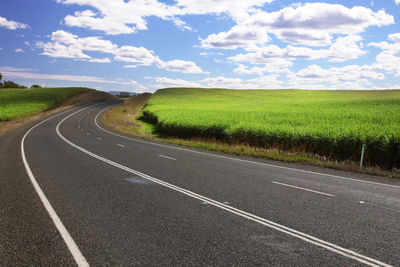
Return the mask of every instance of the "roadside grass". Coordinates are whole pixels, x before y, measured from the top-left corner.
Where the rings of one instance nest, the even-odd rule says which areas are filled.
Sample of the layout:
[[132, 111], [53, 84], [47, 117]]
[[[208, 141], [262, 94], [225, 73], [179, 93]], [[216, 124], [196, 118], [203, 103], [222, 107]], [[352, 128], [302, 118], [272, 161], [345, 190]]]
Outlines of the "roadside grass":
[[73, 95], [91, 90], [87, 88], [77, 88], [46, 88], [24, 89], [0, 89], [0, 122], [9, 121], [22, 118], [55, 107], [59, 101]]
[[362, 144], [366, 145], [365, 163], [369, 166], [387, 169], [400, 168], [400, 90], [358, 91], [278, 90], [237, 90], [182, 88], [160, 89], [151, 97], [143, 111], [143, 116], [146, 121], [157, 125], [158, 129], [163, 135], [183, 139], [193, 138], [204, 139], [213, 139], [231, 146], [241, 145], [263, 149], [267, 151], [275, 150], [293, 154], [312, 155], [334, 162], [359, 162]]
[[143, 120], [142, 110], [151, 95], [147, 93], [145, 96], [141, 95], [133, 98], [120, 105], [114, 107], [108, 110], [104, 115], [104, 123], [113, 130], [121, 133], [142, 138], [143, 139], [149, 139], [149, 131], [152, 130], [152, 140], [169, 143], [177, 145], [231, 154], [241, 156], [247, 156], [260, 158], [264, 158], [286, 162], [307, 164], [310, 165], [337, 169], [396, 178], [400, 178], [400, 169], [394, 169], [390, 171], [374, 166], [368, 166], [360, 170], [359, 167], [359, 162], [348, 160], [334, 160], [315, 154], [302, 151], [288, 151], [280, 150], [279, 147], [262, 148], [239, 143], [233, 144], [214, 138], [197, 137], [187, 138], [182, 138], [164, 135], [158, 128], [156, 124], [149, 123]]
[[0, 136], [28, 123], [67, 109], [73, 106], [102, 101], [116, 101], [118, 98], [107, 93], [86, 88], [37, 88], [35, 89], [0, 89], [0, 115], [2, 116], [0, 120]]
[[127, 99], [121, 104], [113, 107], [108, 110], [104, 115], [104, 122], [107, 126], [112, 128], [117, 131], [123, 133], [129, 133], [141, 137], [145, 137], [149, 134], [150, 130], [155, 131], [155, 126], [137, 119], [141, 115], [143, 107], [144, 107], [151, 95], [150, 93], [145, 93], [138, 96], [131, 98]]

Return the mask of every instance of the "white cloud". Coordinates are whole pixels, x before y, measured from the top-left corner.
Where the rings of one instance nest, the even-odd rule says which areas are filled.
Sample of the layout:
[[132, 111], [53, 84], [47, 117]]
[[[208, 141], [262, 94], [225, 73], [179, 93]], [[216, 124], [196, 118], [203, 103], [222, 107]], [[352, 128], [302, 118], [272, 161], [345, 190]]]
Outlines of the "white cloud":
[[[326, 52], [322, 52], [322, 54], [326, 53], [326, 58], [328, 58], [330, 62], [341, 62], [346, 61], [352, 59], [356, 59], [367, 53], [362, 49], [359, 43], [363, 39], [357, 35], [349, 35], [347, 36], [338, 38], [331, 46]], [[324, 56], [321, 55], [321, 58], [324, 58]]]
[[[282, 72], [287, 72], [287, 68], [293, 65], [292, 61], [299, 59], [311, 60], [322, 59], [326, 59], [331, 62], [343, 62], [351, 59], [355, 59], [366, 53], [361, 47], [360, 42], [363, 39], [357, 35], [349, 35], [344, 37], [340, 37], [327, 49], [313, 49], [306, 47], [292, 46], [290, 45], [285, 48], [280, 48], [279, 46], [275, 45], [264, 46], [259, 48], [254, 52], [244, 54], [240, 54], [227, 58], [233, 61], [254, 64], [266, 64], [269, 65], [262, 69], [262, 71], [273, 72], [277, 73]], [[237, 73], [246, 74], [251, 74], [242, 67], [236, 70]], [[260, 69], [254, 69], [259, 73], [260, 73]], [[255, 73], [253, 70], [249, 72]]]
[[24, 50], [20, 48], [16, 48], [14, 51], [17, 53], [23, 53], [24, 51]]
[[196, 65], [197, 64], [191, 61], [175, 60], [165, 62], [161, 61], [158, 64], [161, 69], [166, 69], [164, 70], [171, 71], [185, 73], [190, 73], [195, 74], [204, 73], [202, 69]]
[[115, 54], [114, 60], [119, 61], [128, 62], [137, 64], [141, 66], [149, 66], [155, 63], [159, 60], [157, 56], [154, 55], [154, 52], [143, 47], [123, 46], [115, 50], [114, 56]]
[[43, 50], [42, 55], [49, 56], [55, 58], [69, 58], [91, 62], [100, 63], [108, 63], [111, 61], [108, 57], [102, 58], [93, 58], [84, 51], [105, 53], [113, 55], [113, 59], [116, 61], [135, 63], [123, 67], [127, 68], [133, 68], [139, 66], [150, 66], [154, 64], [160, 68], [168, 71], [172, 71], [184, 73], [206, 73], [194, 62], [190, 61], [178, 60], [178, 59], [165, 62], [155, 55], [154, 52], [143, 47], [125, 46], [119, 47], [108, 40], [105, 40], [99, 37], [89, 37], [81, 38], [68, 32], [67, 32], [61, 30], [51, 33], [51, 42], [44, 43], [38, 41], [37, 46]]
[[155, 83], [154, 85], [155, 89], [165, 88], [170, 87], [202, 87], [199, 83], [187, 81], [180, 79], [173, 79], [165, 77], [145, 77], [154, 81]]
[[256, 74], [260, 76], [262, 76], [264, 72], [262, 68], [258, 67], [254, 67], [250, 69], [246, 66], [242, 64], [238, 64], [237, 66], [238, 67], [234, 69], [233, 72], [239, 74], [244, 74], [251, 75]]
[[400, 44], [400, 33], [394, 33], [396, 34], [391, 34], [387, 37], [389, 37], [389, 40], [396, 42], [399, 42]]
[[69, 75], [47, 74], [43, 74], [28, 72], [20, 72], [22, 71], [15, 72], [5, 71], [1, 73], [3, 74], [3, 76], [15, 78], [32, 79], [55, 80], [67, 81], [82, 82], [106, 83], [113, 84], [118, 84], [131, 85], [133, 81], [127, 81], [107, 80], [103, 78], [94, 76], [76, 75]]
[[235, 49], [242, 46], [248, 50], [254, 50], [254, 46], [265, 44], [268, 40], [268, 35], [274, 34], [278, 38], [283, 41], [296, 45], [315, 46], [326, 46], [331, 44], [334, 35], [356, 35], [364, 31], [368, 26], [380, 26], [394, 24], [394, 18], [383, 10], [375, 12], [368, 8], [359, 6], [348, 8], [342, 5], [337, 4], [319, 3], [306, 3], [284, 8], [279, 11], [269, 13], [261, 10], [257, 10], [242, 20], [228, 31], [210, 35], [201, 42], [203, 48], [214, 48]]
[[87, 61], [90, 61], [88, 62], [97, 63], [109, 63], [111, 62], [109, 58], [94, 58]]
[[373, 64], [373, 67], [378, 70], [384, 70], [395, 74], [396, 77], [400, 77], [400, 33], [396, 33], [394, 34], [390, 34], [388, 37], [389, 40], [393, 42], [390, 43], [386, 42], [375, 43], [370, 43], [367, 45], [377, 47], [383, 50], [382, 52], [377, 55], [375, 64]]
[[201, 47], [204, 48], [234, 49], [247, 47], [257, 45], [261, 45], [267, 42], [269, 38], [266, 30], [259, 28], [250, 29], [246, 27], [242, 26], [235, 26], [228, 31], [210, 35], [205, 39], [201, 41]]
[[218, 88], [241, 89], [278, 89], [281, 87], [282, 81], [278, 80], [277, 75], [271, 75], [269, 76], [265, 76], [257, 78], [247, 80], [243, 80], [240, 78], [227, 78], [222, 76], [207, 78], [201, 81], [206, 87], [213, 88]]
[[349, 85], [355, 86], [355, 89], [365, 88], [364, 84], [370, 84], [370, 80], [381, 80], [385, 79], [384, 74], [374, 71], [372, 67], [365, 65], [361, 66], [357, 65], [350, 65], [343, 67], [333, 67], [328, 69], [324, 69], [317, 65], [313, 64], [304, 69], [302, 69], [295, 73], [288, 74], [289, 84], [295, 88], [312, 88], [319, 87], [319, 89], [334, 88], [353, 89]]
[[283, 59], [275, 59], [275, 60], [269, 63], [264, 64], [263, 67], [258, 67], [258, 66], [250, 68], [249, 67], [242, 64], [238, 64], [237, 66], [239, 66], [232, 71], [238, 74], [246, 74], [251, 75], [255, 74], [261, 76], [265, 74], [263, 73], [269, 73], [286, 74], [290, 73], [289, 67], [293, 65], [292, 61]]
[[55, 58], [64, 58], [83, 59], [87, 59], [91, 58], [91, 57], [83, 53], [82, 49], [79, 48], [74, 46], [68, 46], [63, 44], [50, 42], [47, 43], [39, 42], [38, 41], [37, 46], [42, 49], [43, 49], [42, 55], [44, 55]]
[[124, 65], [123, 68], [136, 68], [139, 66], [137, 65]]
[[307, 3], [305, 4], [300, 4], [296, 7], [287, 7], [279, 11], [270, 13], [262, 12], [255, 14], [251, 17], [253, 25], [266, 28], [282, 40], [295, 44], [313, 45], [320, 46], [329, 44], [331, 39], [331, 34], [356, 34], [362, 32], [369, 26], [379, 26], [388, 25], [394, 23], [394, 18], [383, 10], [374, 13], [371, 9], [365, 7], [357, 6], [350, 8], [338, 4], [318, 3]]
[[0, 66], [0, 72], [27, 72], [34, 71], [34, 69], [28, 68], [19, 68], [7, 66]]
[[183, 11], [187, 14], [215, 14], [228, 13], [231, 17], [237, 21], [243, 20], [247, 15], [250, 11], [253, 11], [255, 7], [261, 7], [268, 3], [274, 2], [271, 0], [249, 0], [243, 1], [221, 0], [204, 0], [200, 1], [196, 0], [177, 0], [177, 5], [183, 7]]
[[24, 29], [30, 27], [26, 24], [22, 23], [11, 20], [7, 20], [6, 18], [0, 16], [0, 27], [3, 27], [12, 30], [20, 29]]
[[201, 52], [198, 54], [204, 57], [217, 56], [223, 56], [224, 54], [220, 52], [215, 52], [217, 53], [213, 52]]
[[168, 19], [171, 20], [174, 24], [176, 26], [183, 31], [194, 31], [191, 27], [186, 24], [186, 22], [185, 22], [180, 19], [176, 17], [172, 17]]
[[186, 15], [215, 14], [227, 13], [237, 21], [242, 20], [248, 16], [248, 12], [253, 11], [254, 7], [260, 7], [267, 3], [274, 1], [272, 0], [254, 0], [242, 1], [220, 0], [206, 0], [202, 1], [190, 0], [177, 0], [175, 5], [169, 5], [153, 0], [139, 0], [131, 1], [115, 0], [111, 1], [107, 0], [57, 0], [57, 2], [67, 5], [77, 5], [95, 8], [97, 12], [89, 9], [76, 12], [72, 15], [69, 15], [64, 18], [64, 23], [68, 26], [82, 27], [101, 31], [111, 35], [134, 33], [140, 30], [146, 30], [147, 26], [146, 17], [155, 16], [165, 20], [170, 20], [178, 27], [185, 30], [192, 30], [187, 24], [178, 17]]
[[400, 0], [395, 0], [395, 2], [398, 6], [400, 4]]
[[376, 56], [376, 63], [373, 65], [374, 69], [387, 71], [391, 73], [394, 73], [396, 77], [400, 77], [400, 56], [397, 56], [389, 52], [383, 52]]

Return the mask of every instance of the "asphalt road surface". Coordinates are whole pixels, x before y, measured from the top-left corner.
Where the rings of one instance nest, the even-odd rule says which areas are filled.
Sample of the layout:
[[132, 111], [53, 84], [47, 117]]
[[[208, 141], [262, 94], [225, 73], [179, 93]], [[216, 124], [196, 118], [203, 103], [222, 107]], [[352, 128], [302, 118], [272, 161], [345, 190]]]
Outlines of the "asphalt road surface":
[[44, 265], [51, 266], [59, 265], [182, 266], [212, 265], [216, 266], [247, 265], [278, 266], [358, 266], [362, 265], [377, 266], [400, 265], [400, 180], [390, 179], [319, 168], [252, 158], [240, 157], [186, 148], [123, 136], [110, 131], [102, 124], [101, 113], [111, 104], [103, 103], [75, 108], [19, 129], [0, 138], [0, 266]]

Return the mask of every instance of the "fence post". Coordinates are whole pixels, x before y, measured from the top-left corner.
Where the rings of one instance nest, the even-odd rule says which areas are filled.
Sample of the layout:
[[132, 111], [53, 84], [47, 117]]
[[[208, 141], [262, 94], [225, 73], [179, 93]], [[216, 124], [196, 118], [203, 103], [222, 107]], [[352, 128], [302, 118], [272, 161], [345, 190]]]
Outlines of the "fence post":
[[360, 169], [364, 168], [363, 167], [364, 154], [365, 150], [365, 144], [363, 144], [362, 147], [361, 155], [360, 164]]
[[149, 135], [149, 139], [152, 139], [152, 131], [150, 129]]

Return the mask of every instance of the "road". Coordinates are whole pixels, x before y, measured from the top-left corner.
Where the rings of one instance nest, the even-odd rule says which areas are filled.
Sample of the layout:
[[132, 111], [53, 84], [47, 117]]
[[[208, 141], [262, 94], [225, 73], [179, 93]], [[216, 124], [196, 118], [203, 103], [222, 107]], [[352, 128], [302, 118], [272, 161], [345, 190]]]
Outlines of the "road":
[[102, 103], [94, 105], [78, 107], [17, 130], [0, 138], [0, 266], [27, 265], [119, 265], [123, 266], [208, 265], [242, 265], [282, 266], [303, 265], [358, 266], [362, 265], [379, 266], [400, 265], [400, 180], [351, 173], [347, 172], [223, 154], [174, 146], [147, 140], [122, 136], [107, 129], [101, 121], [101, 113], [111, 104]]

